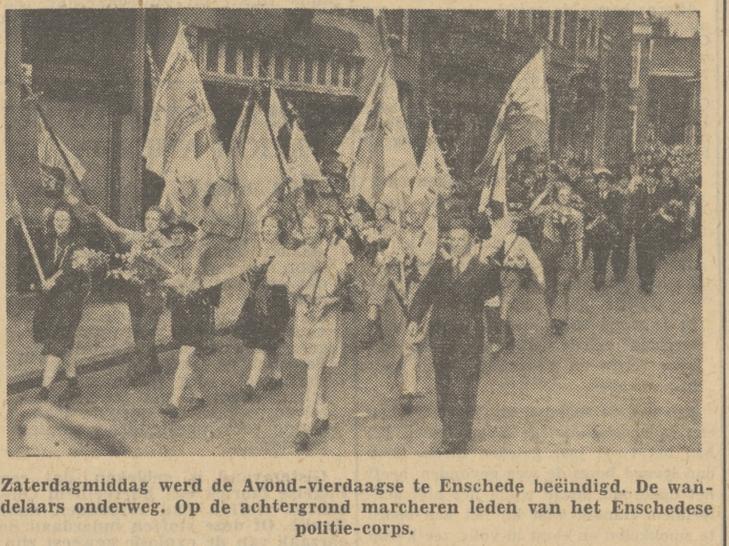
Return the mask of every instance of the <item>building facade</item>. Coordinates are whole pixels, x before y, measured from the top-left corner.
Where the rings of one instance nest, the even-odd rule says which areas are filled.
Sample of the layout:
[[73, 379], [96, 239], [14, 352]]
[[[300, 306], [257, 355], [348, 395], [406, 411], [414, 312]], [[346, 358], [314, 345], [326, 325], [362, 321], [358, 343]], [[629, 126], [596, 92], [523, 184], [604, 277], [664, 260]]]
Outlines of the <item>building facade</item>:
[[88, 170], [82, 182], [91, 201], [124, 226], [139, 227], [144, 210], [158, 199], [164, 182], [145, 170], [141, 153], [153, 101], [149, 56], [161, 72], [180, 23], [184, 23], [224, 145], [228, 143], [246, 97], [253, 96], [267, 103], [269, 85], [275, 87], [284, 101], [295, 109], [317, 159], [325, 163], [336, 156], [336, 148], [359, 111], [384, 58], [383, 38], [391, 49], [401, 104], [417, 159], [421, 156], [431, 119], [455, 178], [470, 179], [483, 156], [500, 104], [514, 76], [540, 47], [546, 49], [551, 100], [551, 157], [571, 156], [600, 163], [621, 162], [633, 148], [633, 115], [630, 89], [633, 12], [385, 10], [384, 38], [370, 10], [315, 10], [143, 9], [137, 10], [9, 10], [7, 18], [7, 169], [32, 224], [40, 223], [45, 202], [32, 193], [38, 187], [37, 140], [37, 112], [22, 100], [19, 84], [22, 64], [32, 64], [34, 85], [53, 128]]

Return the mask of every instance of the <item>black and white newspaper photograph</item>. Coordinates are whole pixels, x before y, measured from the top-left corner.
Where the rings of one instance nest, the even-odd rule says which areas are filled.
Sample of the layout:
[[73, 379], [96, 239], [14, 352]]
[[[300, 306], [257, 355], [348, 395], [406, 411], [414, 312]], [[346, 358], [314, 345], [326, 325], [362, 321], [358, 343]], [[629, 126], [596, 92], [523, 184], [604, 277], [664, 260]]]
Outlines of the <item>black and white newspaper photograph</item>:
[[383, 544], [726, 544], [726, 384], [724, 364], [725, 5], [706, 0], [698, 3], [636, 3], [414, 4], [240, 4], [11, 3], [3, 9], [5, 208], [5, 397], [0, 418], [0, 532], [9, 543], [132, 544]]

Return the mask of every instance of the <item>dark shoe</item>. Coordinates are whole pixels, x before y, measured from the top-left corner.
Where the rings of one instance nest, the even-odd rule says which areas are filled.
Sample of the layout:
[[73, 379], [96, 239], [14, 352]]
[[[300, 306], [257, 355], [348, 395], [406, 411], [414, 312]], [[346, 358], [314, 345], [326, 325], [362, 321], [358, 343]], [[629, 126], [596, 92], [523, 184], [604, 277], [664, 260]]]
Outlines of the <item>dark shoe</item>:
[[171, 404], [168, 404], [159, 409], [159, 413], [174, 419], [179, 416], [179, 408]]
[[294, 445], [296, 452], [300, 452], [309, 450], [310, 444], [310, 434], [305, 432], [300, 431], [296, 435], [294, 439]]
[[147, 375], [151, 376], [155, 376], [162, 375], [163, 371], [163, 367], [159, 364], [148, 367]]
[[647, 295], [652, 295], [653, 291], [653, 286], [651, 285], [644, 284], [639, 288]]
[[380, 317], [374, 320], [368, 320], [366, 332], [364, 338], [361, 342], [361, 346], [365, 349], [370, 348], [384, 339], [384, 334]]
[[248, 402], [252, 401], [257, 398], [257, 392], [256, 388], [251, 385], [247, 384], [243, 387], [241, 397], [244, 402]]
[[558, 337], [562, 337], [567, 327], [567, 322], [560, 320], [555, 319], [553, 322], [553, 329], [554, 335]]
[[314, 423], [312, 427], [311, 435], [318, 435], [324, 433], [328, 431], [330, 426], [329, 418], [323, 420], [316, 418]]
[[593, 287], [595, 292], [596, 291], [600, 291], [604, 288], [605, 284], [605, 281], [603, 280], [601, 281], [595, 281]]
[[199, 398], [193, 398], [193, 399], [190, 405], [190, 410], [193, 410], [192, 411], [204, 408], [207, 406], [207, 402], [205, 398], [201, 397], [197, 397]]
[[260, 384], [258, 388], [262, 391], [277, 391], [283, 388], [283, 378], [278, 378], [266, 377]]
[[618, 284], [622, 284], [625, 280], [625, 275], [618, 275], [614, 277], [615, 282]]
[[81, 391], [79, 386], [77, 382], [69, 382], [63, 392], [59, 398], [59, 402], [63, 403], [67, 403], [81, 396]]
[[400, 403], [401, 411], [406, 415], [410, 415], [414, 409], [414, 405], [415, 395], [411, 393], [403, 393], [400, 397]]
[[36, 400], [42, 401], [46, 401], [49, 399], [50, 393], [48, 388], [41, 386], [36, 396]]

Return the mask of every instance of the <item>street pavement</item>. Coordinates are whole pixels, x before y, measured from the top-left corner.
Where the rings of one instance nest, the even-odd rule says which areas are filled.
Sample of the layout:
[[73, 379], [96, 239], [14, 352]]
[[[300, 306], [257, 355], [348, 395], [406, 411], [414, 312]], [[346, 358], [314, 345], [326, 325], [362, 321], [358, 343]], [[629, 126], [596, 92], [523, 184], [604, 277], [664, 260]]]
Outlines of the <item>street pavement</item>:
[[[660, 264], [654, 296], [645, 296], [638, 288], [633, 264], [625, 284], [608, 286], [597, 294], [591, 288], [591, 259], [572, 293], [572, 321], [564, 338], [550, 336], [541, 294], [534, 286], [517, 297], [513, 322], [517, 340], [516, 350], [495, 358], [484, 356], [471, 452], [492, 453], [700, 451], [701, 445], [701, 292], [696, 262], [696, 243], [669, 256]], [[123, 365], [81, 376], [83, 397], [72, 404], [72, 409], [104, 418], [115, 424], [135, 455], [291, 455], [302, 402], [305, 379], [305, 365], [291, 360], [290, 334], [282, 354], [285, 388], [248, 403], [239, 396], [250, 364], [250, 352], [231, 336], [217, 337], [217, 352], [198, 361], [210, 405], [199, 411], [185, 412], [175, 422], [158, 414], [158, 408], [168, 399], [177, 356], [172, 350], [161, 356], [166, 373], [147, 386], [131, 389], [124, 384]], [[436, 446], [440, 429], [435, 407], [432, 367], [428, 356], [421, 365], [420, 384], [423, 394], [413, 415], [403, 416], [398, 408], [398, 347], [402, 320], [395, 304], [388, 305], [384, 314], [386, 342], [364, 352], [356, 346], [364, 328], [362, 301], [348, 322], [342, 364], [333, 373], [331, 393], [331, 430], [313, 444], [312, 454], [337, 455], [390, 455], [431, 453]], [[12, 420], [22, 402], [36, 394], [33, 390], [9, 396], [9, 447], [11, 454], [18, 449], [19, 437]], [[240, 308], [240, 302], [229, 296], [224, 315]]]

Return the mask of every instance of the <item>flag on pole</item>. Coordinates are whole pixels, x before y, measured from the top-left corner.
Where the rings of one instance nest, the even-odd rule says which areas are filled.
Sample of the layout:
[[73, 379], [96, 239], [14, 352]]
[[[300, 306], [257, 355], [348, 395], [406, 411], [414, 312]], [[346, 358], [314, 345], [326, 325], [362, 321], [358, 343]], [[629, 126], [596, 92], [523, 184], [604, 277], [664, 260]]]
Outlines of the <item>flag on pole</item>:
[[155, 94], [150, 124], [143, 152], [147, 169], [165, 178], [165, 187], [160, 204], [162, 210], [174, 212], [176, 216], [195, 225], [201, 222], [212, 185], [225, 175], [226, 163], [225, 154], [218, 137], [214, 117], [207, 100], [195, 59], [189, 49], [184, 26], [180, 25], [177, 36], [169, 54]]
[[79, 181], [84, 177], [86, 171], [80, 162], [61, 141], [57, 140], [58, 144], [62, 149], [74, 173], [70, 172], [67, 164], [64, 160], [62, 154], [48, 130], [43, 121], [39, 118], [38, 156], [42, 185], [48, 191], [55, 193], [62, 192], [66, 182], [75, 178]]
[[[287, 130], [288, 126], [288, 118], [284, 111], [278, 94], [275, 88], [271, 87], [270, 93], [268, 117], [274, 134], [277, 139], [280, 137], [282, 130]], [[280, 141], [277, 141], [277, 145], [280, 145]]]
[[494, 160], [500, 143], [505, 142], [507, 154], [514, 154], [523, 149], [533, 147], [540, 151], [547, 151], [549, 147], [549, 93], [546, 79], [545, 54], [541, 49], [522, 69], [515, 78], [502, 104], [494, 127], [491, 133], [485, 158], [476, 170], [477, 173], [487, 174], [488, 168], [497, 164]]
[[349, 171], [356, 158], [364, 133], [369, 121], [373, 124], [373, 120], [376, 115], [375, 111], [378, 106], [382, 87], [382, 82], [389, 63], [389, 58], [383, 64], [357, 117], [343, 139], [338, 148], [339, 159]]
[[292, 124], [290, 149], [289, 154], [291, 163], [295, 165], [304, 180], [325, 180], [318, 163], [309, 145], [304, 133], [295, 119]]
[[399, 101], [397, 85], [391, 74], [389, 56], [385, 62], [380, 75], [375, 82], [363, 108], [339, 147], [340, 158], [349, 170], [350, 193], [361, 196], [371, 205], [381, 200], [393, 206], [399, 205], [401, 193], [410, 194], [410, 184], [417, 171], [417, 166]]
[[438, 195], [447, 195], [453, 190], [454, 182], [444, 158], [443, 153], [439, 145], [431, 122], [429, 125], [429, 130], [423, 155], [411, 191], [411, 195], [417, 197], [427, 194], [429, 192]]
[[506, 190], [507, 176], [506, 172], [507, 160], [504, 139], [502, 139], [497, 147], [496, 153], [492, 167], [492, 179], [491, 184], [485, 185], [482, 191], [479, 206], [479, 211], [483, 212], [492, 202], [499, 203], [503, 206], [504, 214], [507, 214], [507, 205]]
[[303, 186], [303, 174], [301, 170], [300, 165], [294, 162], [291, 157], [291, 151], [292, 127], [289, 123], [288, 117], [284, 111], [279, 97], [275, 88], [271, 87], [269, 106], [268, 121], [271, 125], [271, 130], [274, 136], [275, 145], [287, 176], [289, 177], [288, 188], [290, 191]]
[[267, 209], [277, 198], [287, 175], [281, 168], [275, 143], [272, 140], [265, 114], [256, 101], [254, 101], [251, 120], [244, 138], [242, 134], [245, 123], [246, 108], [242, 113], [233, 136], [230, 152], [230, 158], [238, 185], [241, 189], [247, 204], [256, 217], [260, 218], [267, 213]]

